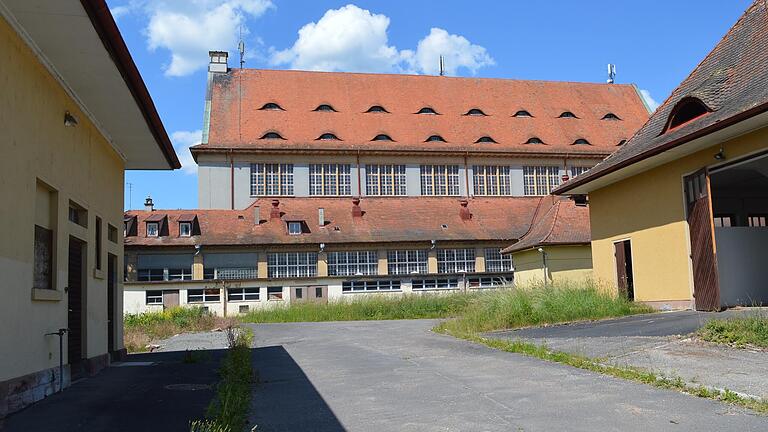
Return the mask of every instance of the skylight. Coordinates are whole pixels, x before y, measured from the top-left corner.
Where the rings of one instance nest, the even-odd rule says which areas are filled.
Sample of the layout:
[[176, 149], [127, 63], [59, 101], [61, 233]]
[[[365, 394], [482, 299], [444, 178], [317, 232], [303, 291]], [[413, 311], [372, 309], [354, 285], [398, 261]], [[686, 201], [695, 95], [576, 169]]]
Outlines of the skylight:
[[616, 114], [612, 113], [609, 112], [602, 117], [602, 120], [621, 120]]
[[389, 135], [383, 134], [378, 134], [380, 135], [376, 135], [372, 140], [373, 141], [394, 141]]
[[268, 102], [270, 103], [266, 103], [259, 109], [261, 110], [265, 110], [282, 111], [283, 109], [281, 106], [276, 103], [272, 102]]
[[492, 137], [488, 136], [483, 136], [479, 138], [475, 143], [496, 143], [496, 142]]
[[427, 142], [446, 142], [444, 138], [439, 135], [431, 135], [424, 141]]
[[370, 113], [388, 113], [388, 112], [383, 106], [377, 105], [373, 105], [365, 112]]
[[336, 112], [336, 110], [330, 105], [326, 104], [322, 104], [320, 105], [314, 109], [314, 111], [329, 112]]
[[416, 113], [419, 114], [425, 114], [438, 115], [438, 114], [433, 108], [427, 107], [423, 107]]
[[544, 144], [544, 143], [540, 138], [536, 137], [532, 137], [528, 139], [525, 144]]
[[533, 117], [528, 111], [524, 110], [519, 110], [512, 116], [517, 117]]
[[268, 132], [264, 134], [260, 139], [284, 139], [279, 133], [275, 132]]
[[465, 115], [470, 116], [487, 116], [481, 109], [477, 108], [472, 108], [466, 113], [465, 114]]
[[317, 140], [340, 140], [335, 134], [331, 133], [324, 133], [318, 137]]
[[573, 142], [573, 145], [590, 145], [589, 141], [585, 139], [581, 138], [576, 140]]
[[563, 112], [557, 117], [562, 118], [577, 118], [577, 116], [573, 113], [569, 111], [564, 111], [566, 112]]

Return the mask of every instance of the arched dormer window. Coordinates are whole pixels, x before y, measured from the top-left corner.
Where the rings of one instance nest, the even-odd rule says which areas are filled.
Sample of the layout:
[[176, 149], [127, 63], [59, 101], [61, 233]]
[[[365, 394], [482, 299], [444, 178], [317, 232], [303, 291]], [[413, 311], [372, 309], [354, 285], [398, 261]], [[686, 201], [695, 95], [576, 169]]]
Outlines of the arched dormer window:
[[524, 110], [519, 110], [512, 116], [515, 117], [521, 118], [525, 118], [534, 117], [528, 111]]
[[424, 107], [420, 109], [416, 114], [425, 114], [434, 115], [438, 115], [440, 114], [433, 109], [433, 108], [428, 107]]
[[439, 135], [431, 135], [424, 141], [427, 142], [446, 142], [446, 140], [442, 137]]
[[260, 139], [278, 139], [282, 140], [284, 139], [279, 133], [275, 132], [268, 132], [264, 134]]
[[536, 137], [531, 137], [524, 143], [527, 144], [544, 144], [544, 143], [540, 138]]
[[492, 137], [488, 136], [482, 136], [475, 141], [475, 143], [497, 143]]
[[621, 139], [623, 140], [620, 140], [618, 144], [617, 145], [617, 146], [621, 146], [625, 144], [628, 141], [625, 139]]
[[477, 108], [473, 108], [464, 114], [467, 116], [486, 116], [488, 115], [481, 110], [482, 109]]
[[327, 104], [321, 104], [314, 109], [314, 111], [323, 112], [337, 112], [331, 105]]
[[283, 110], [283, 108], [279, 105], [278, 104], [273, 102], [268, 102], [270, 103], [266, 103], [258, 110], [284, 111]]
[[622, 120], [616, 114], [609, 112], [610, 113], [606, 113], [602, 118], [602, 120]]
[[316, 139], [319, 140], [340, 140], [335, 134], [331, 133], [323, 133]]
[[693, 97], [685, 97], [679, 101], [672, 110], [663, 132], [673, 129], [711, 112], [711, 111], [700, 99]]
[[588, 140], [581, 138], [577, 139], [573, 142], [573, 145], [591, 145]]
[[389, 113], [383, 106], [377, 105], [373, 105], [365, 112], [368, 113]]
[[557, 117], [560, 118], [578, 118], [575, 114], [569, 111], [564, 111]]
[[373, 141], [394, 141], [389, 135], [383, 134], [378, 134], [380, 135], [376, 135], [372, 140]]

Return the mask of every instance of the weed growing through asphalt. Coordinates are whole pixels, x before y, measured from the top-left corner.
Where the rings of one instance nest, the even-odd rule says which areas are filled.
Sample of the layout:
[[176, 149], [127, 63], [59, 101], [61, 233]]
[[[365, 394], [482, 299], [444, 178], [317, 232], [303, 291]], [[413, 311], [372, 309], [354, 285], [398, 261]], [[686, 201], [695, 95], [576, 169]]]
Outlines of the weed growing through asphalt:
[[768, 348], [768, 316], [762, 313], [755, 315], [725, 319], [718, 319], [709, 321], [705, 326], [698, 330], [696, 334], [700, 339], [714, 343], [725, 344], [739, 348], [755, 347], [762, 348]]
[[137, 352], [146, 351], [151, 343], [156, 340], [165, 339], [174, 335], [186, 332], [207, 331], [219, 328], [225, 328], [233, 323], [233, 320], [217, 317], [199, 307], [174, 307], [162, 311], [137, 314], [125, 314], [124, 319], [124, 344], [129, 352]]

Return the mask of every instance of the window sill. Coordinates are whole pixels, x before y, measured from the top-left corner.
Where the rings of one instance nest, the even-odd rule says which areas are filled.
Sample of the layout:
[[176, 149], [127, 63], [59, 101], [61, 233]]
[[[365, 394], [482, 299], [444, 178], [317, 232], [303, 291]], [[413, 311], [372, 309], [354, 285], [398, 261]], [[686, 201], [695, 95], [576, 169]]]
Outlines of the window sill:
[[103, 280], [105, 278], [103, 269], [99, 269], [95, 268], [93, 270], [93, 276], [95, 279], [99, 279]]
[[415, 292], [436, 291], [456, 291], [460, 288], [456, 287], [454, 288], [413, 288], [412, 291]]
[[366, 294], [387, 293], [400, 293], [404, 290], [400, 289], [398, 290], [385, 290], [357, 291], [343, 291], [342, 295], [343, 294]]
[[32, 288], [32, 300], [37, 301], [60, 301], [63, 299], [63, 295], [62, 291], [51, 289], [42, 289]]

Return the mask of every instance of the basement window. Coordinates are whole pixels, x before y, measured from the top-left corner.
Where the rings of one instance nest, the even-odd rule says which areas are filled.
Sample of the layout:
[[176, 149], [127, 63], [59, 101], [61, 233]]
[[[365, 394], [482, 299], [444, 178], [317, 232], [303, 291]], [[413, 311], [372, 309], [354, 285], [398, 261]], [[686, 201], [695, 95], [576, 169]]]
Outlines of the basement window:
[[424, 141], [427, 142], [446, 142], [446, 140], [442, 137], [439, 135], [431, 135]]
[[466, 113], [464, 114], [467, 116], [488, 116], [480, 109], [476, 108], [472, 108]]
[[433, 109], [433, 108], [428, 107], [424, 107], [420, 109], [416, 114], [423, 114], [434, 115], [438, 115], [440, 114]]
[[710, 109], [699, 99], [692, 97], [685, 97], [679, 101], [670, 114], [667, 125], [664, 130], [664, 132], [673, 129], [696, 119], [710, 112]]
[[533, 117], [528, 111], [524, 110], [518, 110], [513, 116], [513, 117], [524, 118], [528, 118]]
[[367, 113], [389, 113], [383, 106], [377, 105], [373, 105], [375, 106], [371, 106], [366, 112]]
[[317, 140], [340, 140], [335, 134], [331, 133], [324, 133], [318, 137]]
[[578, 118], [575, 114], [569, 111], [564, 111], [566, 112], [562, 112], [558, 117], [559, 118]]
[[275, 132], [268, 132], [264, 134], [260, 139], [278, 139], [282, 140], [284, 139], [279, 133]]
[[376, 135], [372, 140], [373, 141], [394, 141], [389, 135], [383, 134], [378, 134], [380, 135]]
[[338, 112], [331, 105], [327, 104], [321, 104], [314, 109], [314, 111], [323, 112]]
[[475, 141], [475, 143], [497, 143], [492, 137], [488, 136], [482, 136]]
[[261, 110], [282, 111], [285, 110], [279, 105], [276, 103], [270, 102], [265, 104], [258, 110]]

